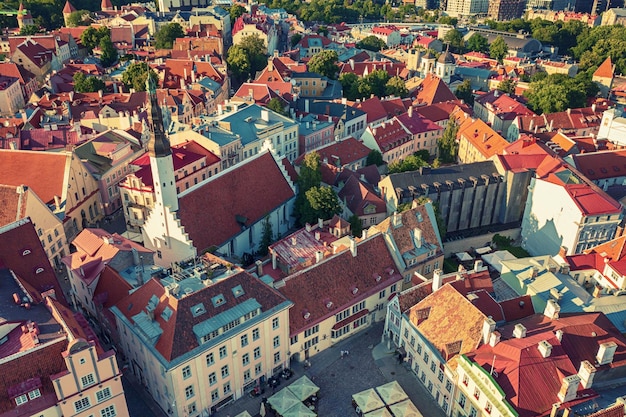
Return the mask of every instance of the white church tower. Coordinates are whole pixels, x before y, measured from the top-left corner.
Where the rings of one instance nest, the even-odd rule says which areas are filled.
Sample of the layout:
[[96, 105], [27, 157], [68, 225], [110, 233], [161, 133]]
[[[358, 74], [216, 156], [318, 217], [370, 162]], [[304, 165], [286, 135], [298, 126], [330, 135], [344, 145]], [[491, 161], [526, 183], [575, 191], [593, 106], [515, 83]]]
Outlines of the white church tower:
[[437, 61], [436, 65], [436, 69], [435, 74], [440, 78], [447, 84], [450, 84], [451, 78], [454, 74], [456, 66], [456, 61], [453, 55], [449, 51], [449, 45], [443, 54], [441, 54]]
[[147, 85], [148, 101], [147, 105], [148, 121], [148, 127], [150, 135], [148, 146], [155, 198], [154, 206], [147, 217], [142, 229], [142, 233], [145, 247], [156, 252], [155, 263], [168, 268], [171, 263], [196, 256], [196, 250], [177, 217], [178, 205], [173, 159], [169, 141], [164, 130], [162, 113], [157, 99], [155, 85], [148, 76]]

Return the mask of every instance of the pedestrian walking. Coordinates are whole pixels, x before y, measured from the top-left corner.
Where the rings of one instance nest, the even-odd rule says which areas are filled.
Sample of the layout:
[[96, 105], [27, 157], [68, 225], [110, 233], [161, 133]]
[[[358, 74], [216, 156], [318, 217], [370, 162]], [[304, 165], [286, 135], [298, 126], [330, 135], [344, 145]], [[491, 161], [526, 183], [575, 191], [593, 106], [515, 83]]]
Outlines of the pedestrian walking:
[[341, 350], [341, 354], [339, 355], [341, 355], [341, 359], [345, 358], [344, 357], [344, 352], [345, 351]]

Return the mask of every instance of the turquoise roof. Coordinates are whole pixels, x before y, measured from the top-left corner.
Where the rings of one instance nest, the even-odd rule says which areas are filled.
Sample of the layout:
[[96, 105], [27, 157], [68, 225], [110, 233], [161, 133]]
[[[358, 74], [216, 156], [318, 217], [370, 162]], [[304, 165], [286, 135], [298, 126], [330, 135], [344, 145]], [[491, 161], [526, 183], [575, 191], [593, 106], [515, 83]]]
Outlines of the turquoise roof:
[[[294, 121], [273, 111], [254, 104], [243, 108], [236, 112], [225, 117], [221, 121], [230, 123], [230, 130], [241, 138], [242, 145], [246, 146], [251, 143], [258, 141], [261, 134], [266, 130], [271, 129], [282, 123], [285, 129], [297, 125]], [[262, 120], [262, 110], [266, 110], [269, 116], [268, 121]]]

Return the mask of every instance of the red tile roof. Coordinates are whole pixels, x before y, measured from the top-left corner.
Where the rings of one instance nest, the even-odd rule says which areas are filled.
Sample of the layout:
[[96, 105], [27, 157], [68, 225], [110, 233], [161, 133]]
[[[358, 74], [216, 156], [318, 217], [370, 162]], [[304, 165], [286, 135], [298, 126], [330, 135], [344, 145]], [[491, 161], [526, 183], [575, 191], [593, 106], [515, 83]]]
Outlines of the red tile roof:
[[[247, 218], [246, 227], [261, 220], [269, 213], [296, 195], [271, 154], [267, 152], [236, 165], [232, 169], [219, 174], [211, 180], [185, 191], [180, 195], [178, 216], [197, 249], [201, 251], [215, 245], [220, 246], [242, 232], [242, 225], [237, 222], [237, 215]], [[264, 196], [260, 200], [257, 196]]]
[[[261, 312], [267, 312], [288, 301], [280, 293], [246, 272], [240, 272], [209, 286], [180, 298], [169, 296], [161, 283], [155, 277], [116, 304], [116, 308], [133, 324], [132, 317], [144, 310], [153, 295], [160, 300], [154, 311], [155, 322], [159, 325], [163, 332], [155, 345], [156, 350], [168, 361], [172, 361], [199, 346], [198, 340], [192, 330], [194, 326], [230, 309], [239, 304], [249, 299], [255, 299], [261, 306]], [[206, 313], [194, 317], [192, 308], [201, 302], [205, 306]], [[218, 307], [214, 307], [211, 299], [220, 293], [226, 301]], [[172, 314], [168, 321], [163, 319], [162, 312], [167, 306], [172, 310]], [[243, 294], [235, 298], [232, 289], [239, 285], [243, 288]]]
[[426, 118], [419, 113], [415, 111], [411, 111], [411, 114], [408, 112], [396, 117], [396, 118], [411, 134], [415, 135], [428, 132], [437, 132], [441, 133], [444, 129], [438, 125], [434, 122]]
[[65, 297], [54, 271], [42, 246], [33, 224], [30, 219], [26, 218], [0, 229], [0, 268], [7, 268], [13, 271], [36, 303], [41, 302], [42, 298], [41, 294], [49, 290], [54, 290], [57, 300], [66, 303]]
[[457, 99], [451, 101], [435, 103], [431, 105], [421, 106], [415, 107], [413, 111], [436, 123], [449, 120], [451, 114], [455, 112], [462, 111], [470, 115], [473, 113], [472, 109], [468, 106]]
[[[367, 157], [370, 151], [362, 142], [351, 136], [338, 142], [334, 142], [327, 146], [316, 150], [319, 155], [322, 162], [327, 159], [329, 164], [334, 165], [340, 164], [342, 166], [346, 166], [359, 161]], [[294, 165], [297, 166], [301, 165], [304, 160], [304, 153], [294, 161]]]
[[[386, 203], [368, 186], [363, 183], [355, 176], [350, 176], [338, 194], [338, 196], [346, 205], [350, 211], [358, 216], [363, 216], [367, 214], [376, 215], [374, 214], [386, 213]], [[366, 214], [365, 208], [376, 208], [373, 212], [368, 210]]]
[[355, 62], [352, 60], [347, 63], [340, 64], [340, 74], [349, 73], [353, 73], [360, 77], [367, 75], [377, 70], [383, 70], [387, 72], [390, 77], [399, 76], [402, 71], [406, 68], [406, 64], [387, 61], [377, 61]]
[[417, 105], [431, 105], [437, 103], [457, 100], [457, 98], [443, 81], [438, 77], [432, 74], [428, 74], [418, 88], [416, 99]]
[[602, 179], [626, 176], [626, 150], [621, 149], [619, 150], [607, 151], [579, 154], [573, 156], [576, 167], [589, 179], [593, 181]]
[[25, 211], [27, 206], [26, 199], [27, 194], [18, 194], [17, 187], [13, 186], [0, 185], [0, 207], [3, 207], [0, 211], [0, 227], [13, 222], [22, 218], [25, 216]]
[[[350, 250], [344, 251], [304, 270], [296, 273], [285, 279], [285, 285], [277, 289], [286, 297], [293, 302], [294, 306], [290, 312], [290, 334], [294, 335], [340, 312], [358, 302], [401, 280], [402, 276], [396, 273], [390, 274], [395, 268], [395, 264], [387, 248], [382, 234], [377, 234], [357, 244], [357, 257], [353, 256]], [[378, 281], [374, 278], [379, 275], [383, 278]], [[331, 308], [327, 307], [328, 302], [332, 302]], [[354, 287], [358, 289], [356, 294], [353, 293]]]
[[404, 144], [412, 139], [411, 134], [395, 117], [394, 119], [372, 128], [370, 127], [367, 128], [372, 134], [380, 149], [384, 153]]
[[[602, 313], [578, 313], [574, 314], [560, 314], [558, 320], [551, 320], [542, 314], [535, 314], [518, 322], [527, 328], [526, 338], [512, 338], [515, 322], [498, 329], [503, 339], [494, 347], [486, 344], [466, 356], [488, 371], [493, 367], [492, 376], [504, 392], [507, 400], [512, 404], [521, 417], [539, 416], [549, 413], [554, 403], [559, 401], [557, 395], [561, 387], [563, 377], [576, 374], [580, 363], [586, 359], [594, 365], [599, 344], [611, 341], [617, 343], [618, 347], [612, 364], [597, 367], [598, 372], [611, 368], [626, 366], [626, 340]], [[544, 359], [536, 346], [544, 339], [552, 345], [551, 355]], [[563, 334], [560, 342], [555, 335], [556, 330], [561, 330]]]
[[486, 108], [491, 113], [493, 113], [503, 120], [512, 120], [518, 116], [531, 116], [535, 114], [522, 103], [510, 96], [497, 90], [494, 90], [477, 98], [476, 102]]

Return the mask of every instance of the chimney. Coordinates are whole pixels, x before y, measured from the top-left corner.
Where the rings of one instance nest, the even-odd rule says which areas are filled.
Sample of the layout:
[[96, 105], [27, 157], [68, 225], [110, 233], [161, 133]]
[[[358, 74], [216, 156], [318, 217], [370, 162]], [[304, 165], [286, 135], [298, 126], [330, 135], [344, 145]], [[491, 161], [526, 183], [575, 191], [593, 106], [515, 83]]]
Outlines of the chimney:
[[269, 111], [264, 109], [262, 110], [261, 111], [261, 119], [266, 122], [269, 122]]
[[355, 239], [351, 237], [350, 240], [350, 250], [352, 254], [353, 258], [357, 256], [357, 247]]
[[316, 231], [315, 234], [315, 238], [318, 242], [320, 240], [321, 236], [320, 232], [318, 231]]
[[257, 276], [260, 277], [263, 275], [263, 262], [260, 260], [255, 261], [256, 267]]
[[563, 331], [559, 329], [559, 330], [556, 331], [555, 334], [556, 339], [560, 342], [562, 341]]
[[552, 320], [558, 319], [560, 310], [560, 306], [559, 305], [555, 300], [551, 299], [549, 299], [546, 304], [546, 306], [544, 310], [544, 316]]
[[599, 285], [596, 285], [594, 288], [593, 293], [594, 294], [592, 294], [594, 298], [600, 298], [602, 295], [603, 288]]
[[304, 103], [305, 105], [305, 110], [304, 108], [305, 113], [310, 113], [310, 106], [309, 99], [305, 99]]
[[599, 365], [604, 365], [612, 363], [615, 352], [617, 348], [617, 344], [612, 341], [610, 342], [606, 342], [600, 344], [597, 352], [596, 359]]
[[99, 98], [103, 98], [103, 90], [98, 90], [98, 94]]
[[277, 269], [277, 257], [276, 252], [272, 251], [272, 269], [275, 270]]
[[543, 358], [547, 358], [551, 355], [552, 346], [547, 340], [543, 340], [538, 343], [538, 349]]
[[514, 337], [520, 339], [525, 337], [526, 335], [526, 327], [519, 323], [517, 324], [516, 324], [514, 328], [513, 335]]
[[562, 379], [562, 385], [560, 390], [558, 394], [558, 398], [561, 403], [568, 402], [576, 398], [576, 394], [578, 386], [580, 382], [580, 377], [576, 374], [567, 376]]
[[561, 256], [565, 261], [567, 254], [567, 248], [564, 246], [560, 246], [558, 255]]
[[501, 336], [500, 332], [496, 331], [494, 331], [491, 335], [489, 340], [489, 344], [491, 347], [495, 347], [500, 341], [501, 340]]
[[416, 247], [417, 248], [421, 248], [422, 244], [422, 233], [421, 229], [415, 227], [413, 235], [414, 237], [414, 243]]
[[435, 292], [442, 286], [442, 279], [443, 279], [442, 275], [443, 273], [441, 269], [437, 269], [433, 271], [432, 286], [432, 291]]
[[362, 232], [362, 239], [367, 239], [368, 235], [369, 234], [368, 229], [363, 229]]
[[489, 317], [484, 320], [482, 328], [482, 335], [483, 343], [485, 344], [489, 343], [491, 336], [491, 335], [495, 330], [496, 326], [496, 322], [491, 318], [490, 319]]
[[223, 113], [223, 108], [222, 104], [218, 104], [218, 115], [222, 115]]
[[596, 371], [597, 371], [594, 365], [587, 360], [581, 362], [578, 373], [582, 387], [585, 389], [591, 388]]
[[593, 113], [594, 112], [595, 114], [596, 110], [596, 107], [597, 109], [596, 103], [593, 103], [591, 107]]
[[483, 269], [483, 265], [482, 260], [475, 260], [474, 265], [474, 271], [477, 272], [482, 270]]
[[305, 228], [307, 232], [311, 232], [311, 224], [307, 222], [305, 225]]
[[413, 106], [410, 106], [408, 109], [408, 117], [411, 118], [413, 117]]
[[488, 140], [488, 136], [487, 132], [484, 132], [483, 135], [483, 142], [486, 142]]
[[186, 85], [186, 81], [184, 77], [183, 79], [181, 76], [180, 81], [180, 89], [183, 90], [184, 90]]
[[292, 246], [296, 246], [297, 244], [297, 237], [295, 236], [294, 235], [291, 239]]
[[394, 228], [400, 227], [402, 224], [401, 219], [401, 215], [396, 211], [395, 210], [392, 216], [392, 224]]
[[268, 60], [267, 71], [270, 72], [274, 71], [273, 62], [273, 57], [270, 57]]
[[324, 258], [324, 254], [323, 252], [318, 250], [315, 254], [316, 262], [316, 263], [320, 263]]
[[349, 59], [349, 64], [351, 68], [351, 70], [354, 70], [354, 66], [355, 62], [354, 59]]
[[318, 218], [318, 228], [321, 229], [323, 228], [323, 220], [322, 218]]

